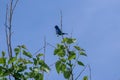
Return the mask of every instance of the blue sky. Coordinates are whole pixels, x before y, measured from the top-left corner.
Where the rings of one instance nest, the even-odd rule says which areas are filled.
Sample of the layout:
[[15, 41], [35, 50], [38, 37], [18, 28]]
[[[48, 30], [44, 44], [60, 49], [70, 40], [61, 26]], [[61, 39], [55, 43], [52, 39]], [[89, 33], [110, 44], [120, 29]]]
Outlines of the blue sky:
[[[120, 26], [120, 0], [58, 0], [48, 0], [20, 0], [14, 14], [13, 23], [13, 45], [14, 47], [20, 44], [25, 44], [31, 52], [35, 53], [34, 52], [43, 46], [44, 36], [46, 37], [47, 42], [52, 43], [50, 44], [54, 45], [59, 42], [60, 42], [60, 38], [55, 35], [54, 25], [60, 25], [60, 10], [62, 10], [63, 14], [63, 31], [69, 33], [69, 35], [72, 31], [74, 37], [78, 40], [80, 46], [85, 49], [88, 56], [87, 58], [84, 58], [86, 63], [91, 65], [92, 73], [92, 80], [120, 80], [120, 62], [119, 64], [120, 56]], [[0, 49], [1, 51], [6, 49], [5, 41], [4, 24], [5, 11], [6, 1], [4, 0], [0, 0]], [[49, 46], [47, 47], [48, 51], [46, 52], [46, 56], [48, 64], [52, 64], [56, 58], [53, 55], [53, 48]], [[49, 76], [49, 80], [56, 80], [56, 78], [55, 71], [51, 71], [52, 75], [50, 73]], [[64, 78], [60, 77], [57, 80], [60, 80]]]

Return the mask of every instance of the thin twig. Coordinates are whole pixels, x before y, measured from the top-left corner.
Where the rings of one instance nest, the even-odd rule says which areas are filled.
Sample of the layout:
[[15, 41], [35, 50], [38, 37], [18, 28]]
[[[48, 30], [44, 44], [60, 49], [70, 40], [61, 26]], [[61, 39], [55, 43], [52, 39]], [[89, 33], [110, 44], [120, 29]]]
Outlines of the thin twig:
[[53, 67], [51, 66], [55, 65], [56, 62], [54, 62], [54, 63], [49, 65], [49, 67]]
[[75, 80], [77, 80], [85, 70], [86, 69], [88, 65], [86, 65], [80, 73], [76, 78]]
[[46, 37], [44, 37], [44, 54], [43, 59], [45, 62], [45, 58], [46, 48]]
[[[46, 49], [46, 37], [44, 37], [44, 48], [43, 46], [44, 50], [44, 52], [43, 59], [45, 63], [45, 59]], [[43, 76], [44, 78], [44, 71], [42, 71]]]
[[60, 10], [61, 20], [60, 19], [61, 26], [60, 24], [61, 28], [61, 32], [62, 30], [62, 10]]
[[12, 15], [14, 10], [15, 10], [15, 6], [16, 7], [19, 0], [16, 0], [16, 1], [14, 5], [12, 11]]
[[89, 71], [90, 76], [89, 74], [90, 80], [92, 80], [91, 77], [91, 69], [90, 65], [88, 65]]
[[43, 49], [45, 48], [43, 47], [39, 49], [33, 54], [33, 56], [37, 54]]
[[6, 39], [7, 46], [8, 52], [9, 57], [10, 57], [9, 50], [8, 45], [9, 47], [9, 43], [8, 39], [9, 41], [8, 37], [8, 33], [7, 29], [8, 27], [7, 23], [8, 17], [8, 5], [6, 5], [6, 12], [5, 21], [5, 25], [4, 23], [5, 27]]
[[50, 46], [52, 46], [50, 47], [56, 48], [56, 47], [49, 43], [46, 44]]

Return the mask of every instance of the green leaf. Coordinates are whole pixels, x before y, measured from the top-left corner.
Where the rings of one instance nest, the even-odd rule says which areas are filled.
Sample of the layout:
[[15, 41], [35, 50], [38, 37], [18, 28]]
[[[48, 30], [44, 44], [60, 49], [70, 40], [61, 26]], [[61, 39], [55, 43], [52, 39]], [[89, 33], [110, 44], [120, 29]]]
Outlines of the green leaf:
[[23, 75], [17, 72], [16, 71], [13, 75], [16, 79], [14, 80], [20, 80], [20, 79], [22, 76]]
[[64, 57], [65, 55], [65, 50], [63, 49], [55, 49], [54, 51], [54, 55], [58, 55], [60, 57]]
[[40, 57], [44, 55], [45, 54], [40, 53], [36, 55], [36, 57]]
[[81, 53], [80, 51], [80, 55], [87, 56], [87, 54], [86, 53], [82, 51]]
[[10, 64], [16, 61], [16, 57], [11, 57], [8, 62], [8, 64]]
[[32, 56], [30, 52], [25, 52], [27, 51], [23, 50], [23, 55], [28, 56], [26, 57], [32, 58]]
[[62, 43], [72, 44], [73, 43], [77, 40], [73, 38], [66, 38], [68, 37], [64, 38], [63, 39]]
[[26, 64], [33, 64], [33, 62], [29, 60], [27, 60], [23, 63]]
[[21, 72], [27, 69], [27, 66], [24, 64], [22, 63], [18, 65], [17, 68], [17, 72]]
[[62, 63], [61, 66], [61, 70], [63, 73], [66, 69], [66, 65]]
[[10, 75], [10, 71], [6, 70], [8, 71], [6, 71], [3, 73], [3, 77], [6, 76]]
[[40, 60], [38, 61], [40, 65], [44, 65], [44, 61], [42, 60]]
[[6, 68], [2, 66], [0, 66], [0, 77], [3, 76], [4, 71], [5, 73]]
[[63, 38], [62, 43], [64, 43], [68, 41], [68, 38]]
[[62, 62], [66, 62], [66, 59], [65, 58], [61, 58], [60, 61]]
[[76, 58], [76, 53], [75, 55], [74, 51], [70, 51], [69, 54], [68, 60], [71, 60]]
[[64, 77], [67, 79], [71, 78], [70, 77], [70, 71], [64, 71]]
[[38, 62], [36, 58], [33, 58], [34, 64], [35, 66], [36, 64], [37, 66]]
[[5, 54], [5, 53], [6, 52], [2, 51], [2, 55], [4, 58]]
[[84, 75], [83, 80], [88, 80], [88, 78], [89, 77], [85, 76]]
[[48, 64], [45, 64], [41, 66], [40, 69], [40, 70], [44, 71], [48, 73], [50, 70], [50, 68], [46, 65]]
[[67, 64], [70, 68], [71, 66], [72, 68], [73, 64], [70, 64], [68, 61]]
[[25, 45], [20, 46], [24, 49], [27, 49]]
[[22, 63], [21, 62], [25, 64], [32, 64], [33, 62], [32, 61], [21, 58], [19, 58], [18, 61], [18, 63]]
[[15, 48], [14, 50], [16, 54], [17, 57], [20, 52], [20, 48]]
[[[42, 60], [41, 66], [40, 69], [46, 72], [49, 72], [50, 70], [49, 66]], [[40, 59], [40, 61], [41, 61], [41, 60]]]
[[33, 67], [33, 71], [34, 71], [38, 73], [39, 72], [39, 68], [37, 67]]
[[55, 64], [56, 69], [58, 74], [60, 73], [61, 69], [61, 61], [57, 61]]
[[1, 78], [0, 79], [1, 80], [9, 80], [7, 78], [3, 77]]
[[0, 64], [5, 64], [6, 62], [6, 58], [0, 58]]
[[82, 49], [78, 46], [75, 46], [73, 47], [79, 51]]
[[57, 47], [54, 51], [54, 55], [58, 55], [60, 57], [64, 57], [65, 55], [65, 49], [64, 45], [58, 44], [57, 43]]
[[84, 65], [81, 61], [77, 61], [80, 66], [84, 66]]
[[36, 80], [45, 80], [43, 78], [43, 74], [39, 73], [33, 78]]

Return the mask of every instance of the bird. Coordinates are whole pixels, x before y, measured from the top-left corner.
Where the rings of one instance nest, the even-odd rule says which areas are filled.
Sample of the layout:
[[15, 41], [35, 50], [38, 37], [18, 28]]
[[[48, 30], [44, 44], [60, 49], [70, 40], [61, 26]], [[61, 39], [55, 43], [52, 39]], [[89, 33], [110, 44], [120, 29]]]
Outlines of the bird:
[[66, 35], [68, 33], [63, 33], [57, 25], [55, 25], [55, 28], [57, 36], [62, 35]]

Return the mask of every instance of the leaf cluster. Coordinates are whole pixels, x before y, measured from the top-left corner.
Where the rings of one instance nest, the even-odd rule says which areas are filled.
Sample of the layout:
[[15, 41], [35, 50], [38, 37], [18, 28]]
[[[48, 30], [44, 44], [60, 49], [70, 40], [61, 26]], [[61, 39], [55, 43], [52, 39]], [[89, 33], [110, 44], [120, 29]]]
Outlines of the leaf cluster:
[[[2, 53], [2, 57], [0, 57], [0, 79], [7, 80], [7, 76], [11, 75], [14, 79], [15, 77], [15, 80], [25, 80], [32, 79], [39, 80], [43, 80], [43, 76], [42, 72], [49, 72], [50, 69], [49, 66], [40, 58], [44, 55], [41, 53], [37, 54], [36, 57], [33, 57], [31, 53], [28, 50], [27, 52], [27, 47], [26, 49], [25, 45], [20, 45], [22, 46], [17, 46], [14, 50], [15, 56], [8, 59], [9, 58], [5, 57], [6, 54], [3, 50]], [[22, 54], [23, 55], [22, 57], [18, 55]], [[26, 59], [27, 58], [29, 59]]]
[[79, 59], [81, 56], [87, 56], [87, 54], [86, 54], [84, 49], [81, 48], [75, 44], [76, 40], [77, 39], [71, 38], [66, 38], [68, 37], [64, 38], [63, 38], [61, 42], [62, 43], [57, 44], [57, 46], [55, 50], [54, 51], [54, 55], [58, 56], [58, 60], [57, 60], [55, 65], [56, 69], [56, 70], [58, 74], [61, 73], [63, 74], [65, 79], [71, 80], [75, 79], [72, 77], [74, 77], [73, 72], [75, 68], [76, 65], [83, 66], [85, 66], [83, 62]]

